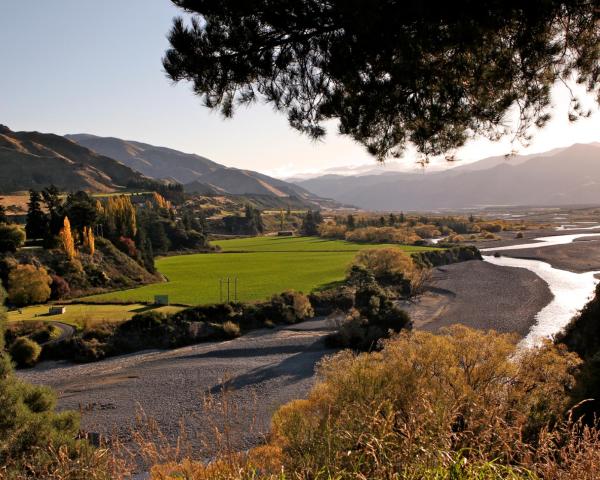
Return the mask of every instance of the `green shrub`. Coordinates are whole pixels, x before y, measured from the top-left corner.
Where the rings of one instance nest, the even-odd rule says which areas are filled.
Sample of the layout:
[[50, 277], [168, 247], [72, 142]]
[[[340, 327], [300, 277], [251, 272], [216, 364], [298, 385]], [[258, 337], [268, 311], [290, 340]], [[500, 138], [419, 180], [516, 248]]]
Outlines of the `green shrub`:
[[25, 231], [19, 226], [0, 223], [0, 252], [16, 252], [17, 249], [24, 245], [25, 241]]
[[38, 303], [42, 303], [48, 300], [51, 294], [50, 284], [53, 282], [51, 278], [43, 267], [38, 268], [33, 265], [16, 265], [10, 272], [8, 277], [9, 297], [9, 301], [16, 306], [24, 306]]
[[38, 343], [26, 337], [20, 337], [14, 341], [10, 348], [10, 355], [19, 367], [32, 367], [37, 363], [42, 349]]
[[[412, 256], [415, 263], [429, 267], [434, 267], [472, 260], [481, 260], [482, 258], [480, 251], [476, 247], [471, 245], [459, 246], [454, 246], [452, 245], [442, 250], [435, 250], [413, 253]], [[445, 246], [443, 243], [439, 246]]]
[[330, 289], [319, 292], [314, 292], [309, 295], [309, 299], [316, 315], [328, 315], [338, 310], [343, 311], [348, 311], [354, 307], [354, 292], [349, 287], [343, 286], [338, 288]]

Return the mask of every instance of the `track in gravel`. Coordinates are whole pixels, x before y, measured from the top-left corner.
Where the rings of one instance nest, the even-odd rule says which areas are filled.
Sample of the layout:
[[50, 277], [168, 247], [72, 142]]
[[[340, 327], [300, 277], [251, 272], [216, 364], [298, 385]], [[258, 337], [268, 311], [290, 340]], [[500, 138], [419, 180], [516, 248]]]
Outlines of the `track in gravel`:
[[[281, 405], [293, 399], [305, 397], [313, 384], [315, 366], [322, 357], [335, 351], [325, 347], [324, 338], [331, 329], [326, 319], [314, 319], [300, 324], [273, 329], [255, 331], [232, 341], [196, 345], [169, 351], [154, 351], [113, 358], [95, 364], [77, 365], [55, 362], [47, 362], [30, 371], [24, 371], [19, 374], [24, 380], [53, 387], [59, 394], [59, 408], [80, 410], [82, 414], [82, 426], [84, 430], [109, 436], [114, 435], [129, 443], [135, 423], [136, 413], [141, 408], [147, 416], [156, 420], [162, 432], [173, 440], [178, 434], [183, 421], [193, 446], [198, 446], [203, 438], [210, 438], [214, 425], [224, 426], [222, 412], [224, 404], [233, 409], [228, 416], [228, 425], [232, 432], [232, 448], [243, 449], [258, 444], [268, 431], [271, 415]], [[205, 396], [212, 395], [213, 407], [207, 408]], [[222, 391], [225, 384], [228, 393], [223, 397]]]

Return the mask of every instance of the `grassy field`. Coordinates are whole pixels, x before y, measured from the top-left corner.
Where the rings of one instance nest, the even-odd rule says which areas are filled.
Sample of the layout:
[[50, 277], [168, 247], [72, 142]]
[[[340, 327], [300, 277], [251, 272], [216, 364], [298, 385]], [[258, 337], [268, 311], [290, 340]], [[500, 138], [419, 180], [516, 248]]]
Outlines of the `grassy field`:
[[67, 304], [65, 314], [59, 315], [48, 315], [48, 305], [41, 305], [23, 308], [20, 314], [17, 310], [8, 312], [8, 322], [23, 321], [56, 321], [72, 325], [79, 328], [86, 324], [90, 324], [107, 321], [120, 321], [127, 320], [137, 313], [150, 310], [168, 313], [179, 311], [181, 307], [170, 306], [157, 308], [150, 306], [140, 304], [118, 305], [119, 304], [107, 305]]
[[[192, 305], [219, 302], [221, 298], [220, 278], [238, 278], [237, 298], [240, 301], [262, 300], [287, 289], [292, 289], [306, 293], [330, 283], [342, 280], [349, 265], [357, 252], [364, 249], [387, 247], [399, 248], [409, 253], [428, 249], [424, 247], [390, 245], [362, 245], [339, 240], [329, 240], [311, 237], [259, 237], [216, 241], [224, 253], [216, 254], [202, 254], [168, 257], [157, 260], [156, 267], [168, 278], [169, 282], [90, 297], [87, 300], [110, 301], [152, 301], [155, 295], [169, 295], [170, 302]], [[230, 299], [234, 296], [233, 282], [230, 287]], [[227, 293], [226, 283], [222, 290], [225, 300]]]

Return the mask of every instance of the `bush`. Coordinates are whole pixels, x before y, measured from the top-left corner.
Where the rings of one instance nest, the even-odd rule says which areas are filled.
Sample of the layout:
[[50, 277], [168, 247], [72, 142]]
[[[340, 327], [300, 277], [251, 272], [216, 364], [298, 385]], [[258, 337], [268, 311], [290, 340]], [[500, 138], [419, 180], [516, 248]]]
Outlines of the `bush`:
[[[565, 408], [567, 395], [574, 379], [573, 375], [579, 362], [576, 356], [548, 343], [515, 356], [517, 337], [490, 332], [480, 332], [457, 326], [443, 330], [439, 336], [423, 332], [405, 333], [385, 342], [382, 352], [356, 355], [347, 351], [321, 362], [318, 372], [319, 381], [306, 400], [296, 400], [279, 409], [273, 418], [273, 444], [282, 447], [284, 470], [311, 478], [310, 472], [318, 472], [324, 478], [355, 478], [351, 475], [337, 475], [341, 472], [360, 472], [360, 478], [424, 478], [419, 473], [447, 465], [459, 456], [466, 456], [464, 465], [478, 465], [494, 460], [518, 468], [521, 461], [530, 467], [536, 442], [546, 440], [549, 447], [556, 448], [555, 439], [539, 434], [542, 429], [554, 424]], [[454, 475], [430, 476], [426, 478], [521, 478], [517, 477], [467, 477]], [[542, 478], [558, 478], [551, 474]], [[542, 447], [540, 455], [548, 453]]]
[[327, 342], [334, 347], [351, 348], [362, 351], [370, 351], [380, 347], [380, 340], [387, 338], [392, 334], [399, 332], [404, 329], [412, 329], [412, 322], [408, 314], [396, 305], [388, 295], [387, 291], [382, 288], [367, 274], [360, 283], [354, 283], [358, 286], [355, 295], [355, 307], [340, 323], [336, 332], [327, 338]]
[[349, 288], [344, 286], [338, 288], [330, 289], [319, 292], [314, 292], [309, 295], [309, 299], [316, 315], [328, 315], [338, 310], [345, 312], [354, 307], [354, 292]]
[[311, 318], [314, 314], [311, 303], [307, 296], [299, 292], [291, 291], [287, 291], [283, 293], [272, 297], [270, 302], [264, 304], [265, 314], [267, 318], [277, 323], [295, 323], [303, 320], [307, 318]]
[[443, 250], [433, 250], [422, 252], [413, 253], [412, 257], [416, 264], [428, 267], [434, 267], [472, 260], [481, 260], [482, 258], [480, 251], [474, 246], [451, 246]]
[[33, 367], [38, 361], [41, 351], [40, 345], [34, 341], [26, 337], [20, 337], [14, 341], [10, 348], [10, 355], [19, 367]]
[[524, 236], [522, 232], [518, 232], [515, 236], [516, 239], [522, 239]]
[[16, 252], [17, 249], [24, 245], [25, 241], [25, 231], [19, 226], [0, 223], [0, 253], [9, 252]]
[[239, 325], [231, 321], [227, 321], [223, 323], [223, 331], [227, 338], [235, 338], [240, 337], [241, 333]]
[[383, 249], [364, 250], [358, 253], [351, 268], [358, 267], [363, 268], [372, 273], [374, 277], [379, 283], [396, 287], [403, 295], [408, 295], [419, 293], [428, 275], [428, 267], [425, 265], [418, 265], [414, 262], [413, 257], [398, 249], [392, 248], [381, 248]]
[[355, 229], [346, 233], [346, 240], [361, 243], [387, 243], [412, 244], [421, 239], [418, 235], [413, 232], [409, 232], [405, 229], [401, 229], [392, 227], [365, 227]]
[[322, 224], [319, 228], [319, 236], [325, 238], [345, 239], [346, 237], [347, 228], [345, 225], [327, 224]]
[[70, 287], [68, 282], [62, 277], [53, 273], [51, 276], [52, 281], [51, 286], [51, 300], [57, 300], [62, 299], [68, 297], [70, 294]]
[[51, 294], [50, 284], [53, 282], [51, 278], [43, 267], [37, 268], [33, 265], [18, 265], [10, 271], [8, 281], [8, 287], [9, 301], [16, 306], [24, 306], [37, 303], [42, 303], [48, 300]]

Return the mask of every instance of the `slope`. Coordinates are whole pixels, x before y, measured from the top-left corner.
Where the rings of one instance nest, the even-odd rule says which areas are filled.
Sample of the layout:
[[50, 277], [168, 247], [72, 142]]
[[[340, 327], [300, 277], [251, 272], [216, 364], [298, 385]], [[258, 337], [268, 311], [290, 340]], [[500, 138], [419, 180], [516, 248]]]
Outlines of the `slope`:
[[36, 132], [14, 132], [7, 127], [0, 125], [0, 191], [4, 193], [15, 192], [32, 188], [39, 189], [53, 184], [65, 191], [82, 190], [98, 192], [112, 192], [126, 187], [129, 183], [144, 180], [143, 175], [110, 158], [98, 154], [61, 136]]

